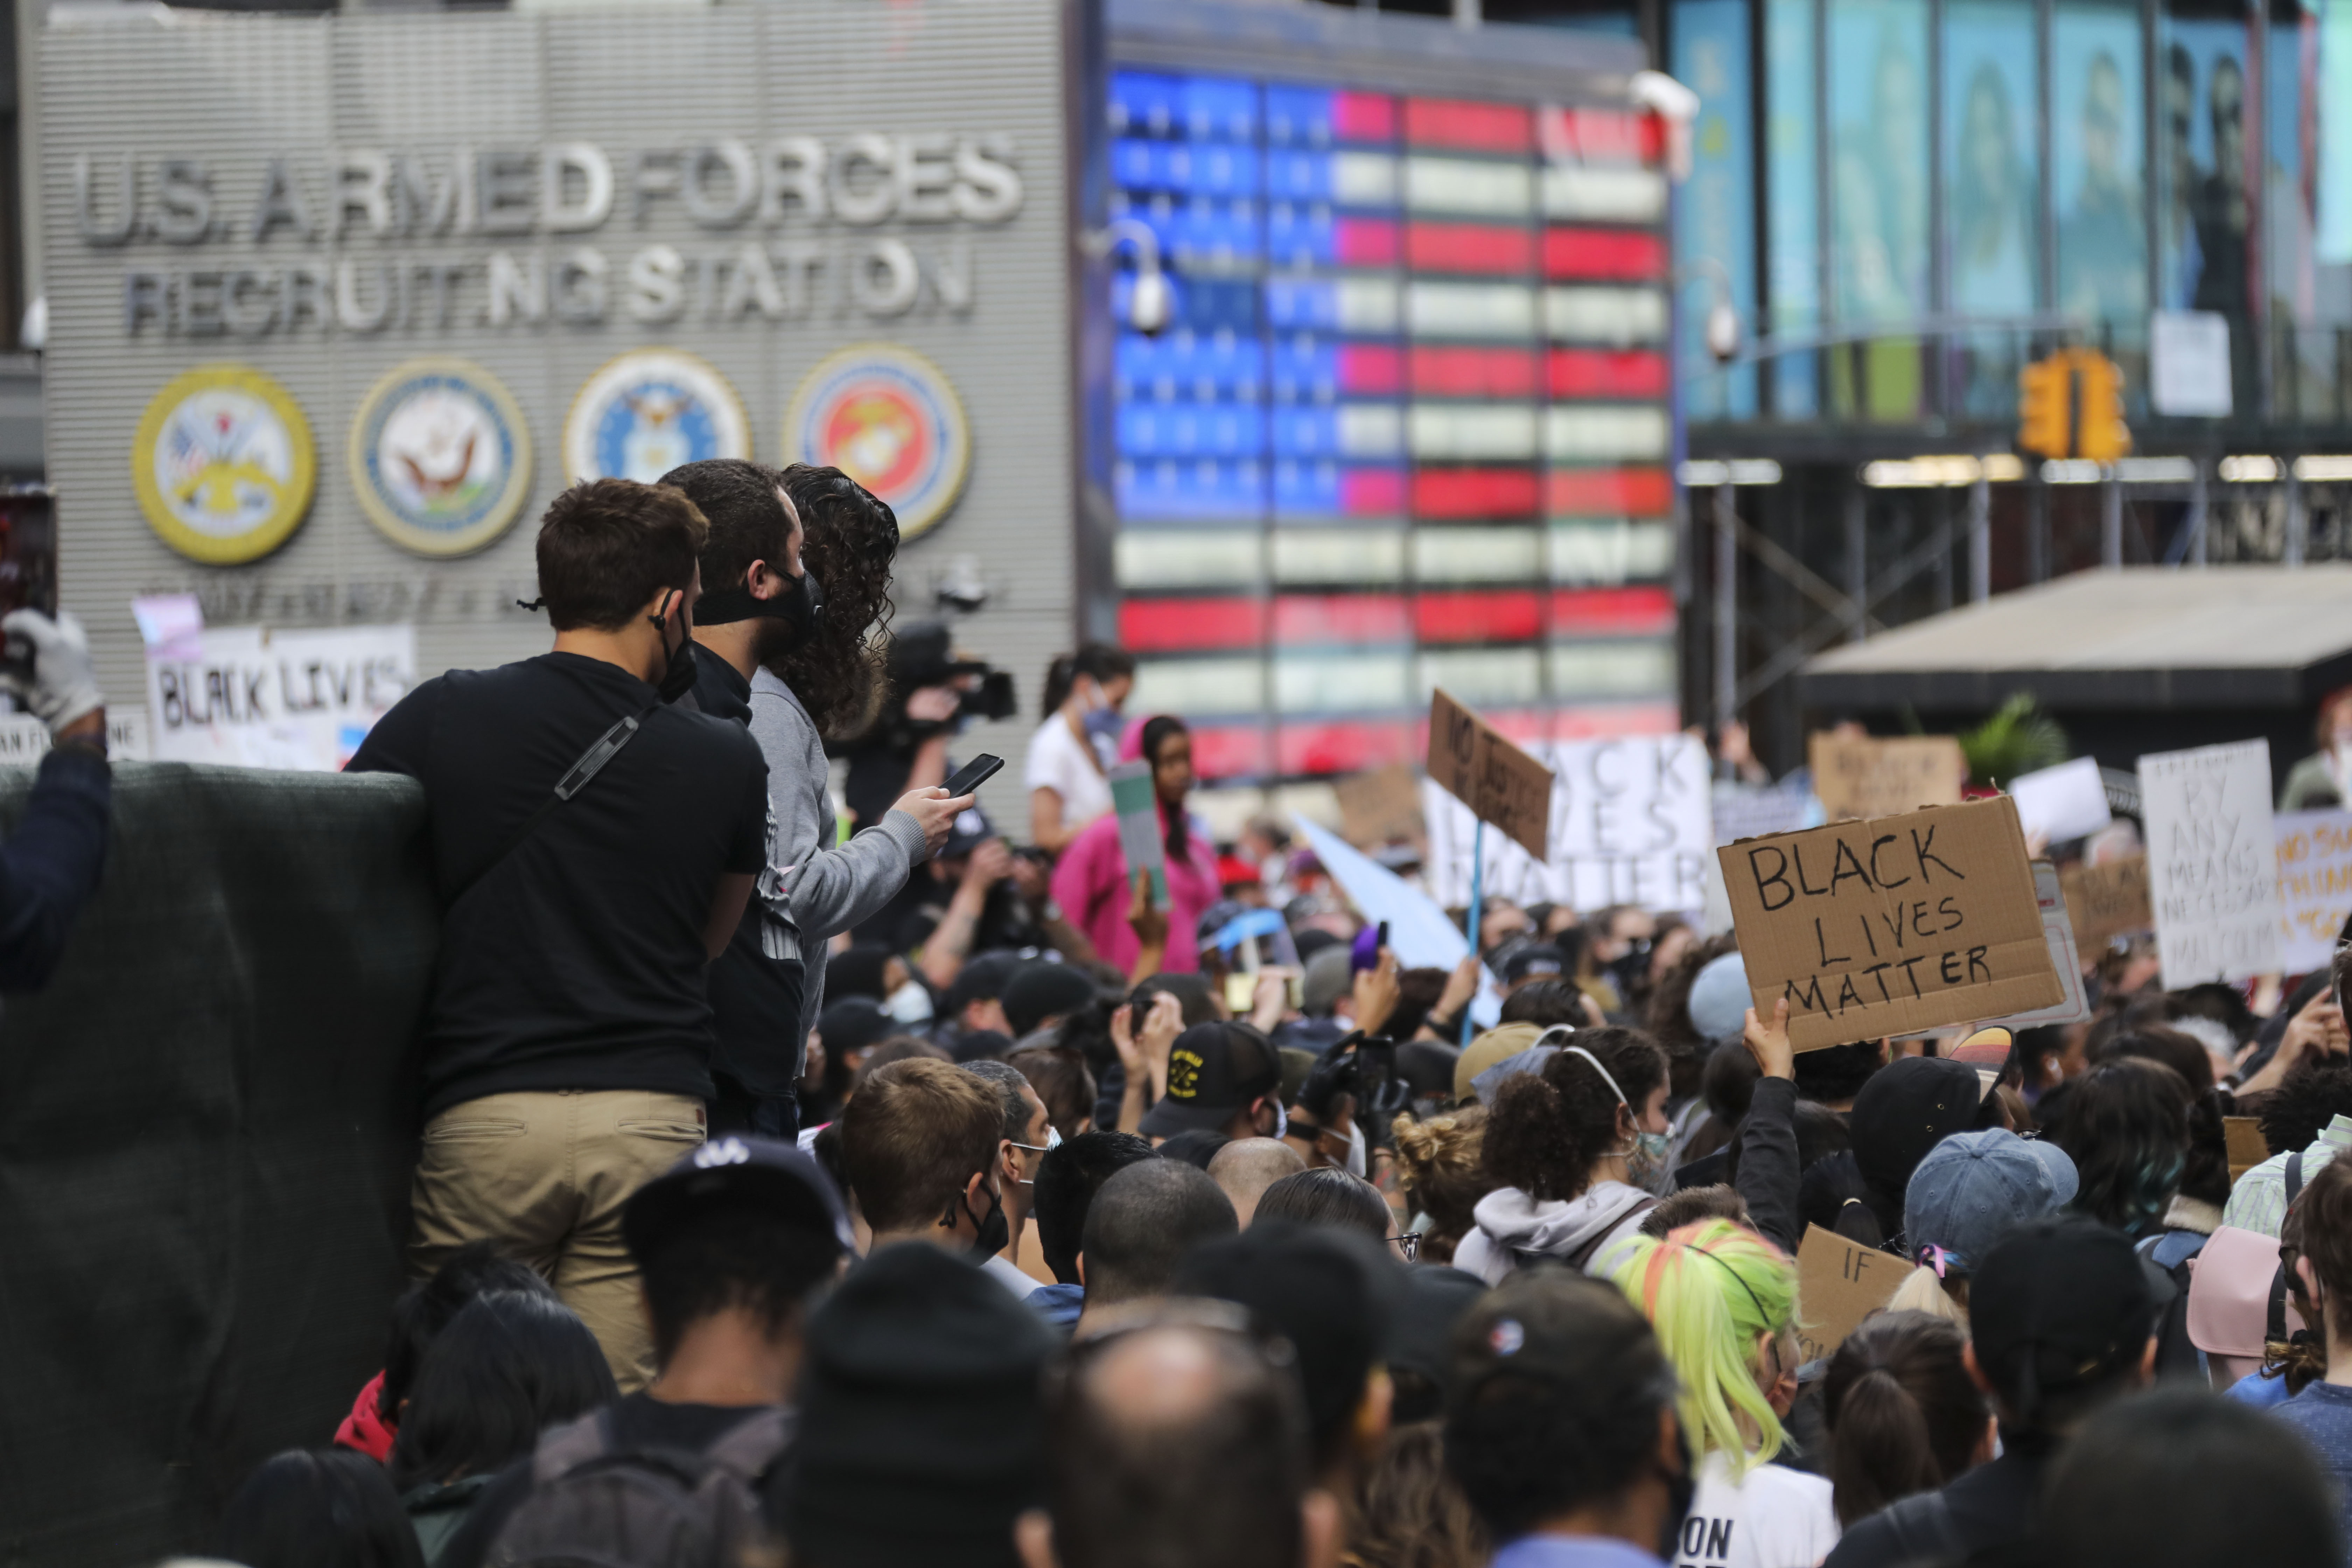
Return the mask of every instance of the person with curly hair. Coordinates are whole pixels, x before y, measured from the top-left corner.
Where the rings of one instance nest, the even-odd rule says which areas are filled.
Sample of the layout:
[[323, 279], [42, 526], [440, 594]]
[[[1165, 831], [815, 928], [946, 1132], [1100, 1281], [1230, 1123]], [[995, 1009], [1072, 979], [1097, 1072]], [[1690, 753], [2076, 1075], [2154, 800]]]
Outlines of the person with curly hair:
[[1538, 1068], [1506, 1078], [1494, 1098], [1482, 1140], [1482, 1165], [1495, 1187], [1475, 1205], [1475, 1226], [1456, 1249], [1455, 1265], [1495, 1284], [1524, 1262], [1543, 1258], [1597, 1273], [1618, 1241], [1633, 1234], [1657, 1199], [1637, 1184], [1659, 1167], [1666, 1142], [1667, 1065], [1664, 1054], [1647, 1034], [1614, 1026], [1574, 1032], [1549, 1031], [1540, 1042], [1559, 1047]]
[[1453, 1264], [1460, 1243], [1475, 1226], [1475, 1205], [1492, 1189], [1493, 1182], [1484, 1170], [1481, 1153], [1487, 1110], [1475, 1102], [1448, 1114], [1418, 1121], [1402, 1114], [1393, 1121], [1391, 1131], [1398, 1173], [1417, 1215], [1412, 1228], [1420, 1233], [1419, 1260], [1433, 1264]]

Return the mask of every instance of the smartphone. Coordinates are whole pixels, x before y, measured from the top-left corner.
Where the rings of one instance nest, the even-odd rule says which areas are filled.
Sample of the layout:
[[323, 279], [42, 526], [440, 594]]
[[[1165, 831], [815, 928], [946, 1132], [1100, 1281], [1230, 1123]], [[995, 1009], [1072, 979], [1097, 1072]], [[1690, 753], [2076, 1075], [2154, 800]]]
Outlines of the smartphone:
[[1388, 1087], [1395, 1079], [1396, 1045], [1380, 1038], [1367, 1038], [1357, 1047], [1358, 1073], [1357, 1103], [1368, 1110], [1377, 1110], [1384, 1106]]
[[1369, 928], [1359, 932], [1352, 943], [1350, 968], [1352, 973], [1370, 971], [1378, 967], [1380, 952], [1389, 944], [1389, 923], [1383, 920], [1374, 928]]
[[945, 783], [947, 797], [955, 798], [970, 795], [1004, 766], [1003, 759], [984, 752], [968, 763]]

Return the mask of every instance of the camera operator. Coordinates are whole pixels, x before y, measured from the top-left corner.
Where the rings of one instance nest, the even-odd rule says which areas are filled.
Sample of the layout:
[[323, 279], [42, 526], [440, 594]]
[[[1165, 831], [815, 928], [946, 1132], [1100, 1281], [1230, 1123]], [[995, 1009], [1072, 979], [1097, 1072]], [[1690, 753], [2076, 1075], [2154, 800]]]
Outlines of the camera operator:
[[46, 985], [59, 961], [71, 923], [99, 881], [109, 839], [110, 788], [102, 695], [95, 683], [86, 637], [78, 620], [68, 614], [52, 619], [35, 609], [18, 609], [0, 620], [9, 655], [0, 682], [51, 730], [53, 747], [44, 758], [16, 830], [0, 849], [0, 990], [32, 991]]
[[797, 1130], [795, 1091], [804, 1044], [823, 1005], [827, 940], [889, 903], [919, 864], [939, 848], [968, 799], [950, 800], [934, 787], [911, 790], [868, 829], [837, 847], [820, 729], [863, 712], [873, 677], [865, 638], [885, 610], [898, 534], [892, 510], [836, 468], [796, 465], [782, 475], [742, 459], [711, 459], [681, 466], [662, 479], [694, 500], [711, 526], [699, 563], [702, 578], [697, 695], [705, 711], [747, 723], [769, 766], [770, 863], [728, 950], [711, 967], [709, 987], [717, 1040], [712, 1128], [790, 1139]]
[[886, 663], [888, 684], [881, 716], [865, 734], [841, 750], [849, 763], [843, 795], [850, 815], [861, 827], [876, 822], [905, 792], [941, 784], [950, 773], [948, 742], [970, 719], [1003, 720], [1017, 711], [1012, 676], [953, 649], [950, 628], [944, 623], [926, 620], [893, 632]]

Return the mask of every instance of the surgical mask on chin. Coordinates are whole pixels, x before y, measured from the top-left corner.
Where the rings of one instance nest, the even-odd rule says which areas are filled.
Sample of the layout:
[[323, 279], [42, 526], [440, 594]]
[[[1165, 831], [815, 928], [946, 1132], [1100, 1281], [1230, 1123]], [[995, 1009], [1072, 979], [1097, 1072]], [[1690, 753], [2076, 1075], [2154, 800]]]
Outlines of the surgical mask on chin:
[[934, 1016], [931, 998], [929, 992], [919, 983], [910, 980], [893, 992], [885, 1002], [883, 1011], [897, 1022], [911, 1025], [928, 1022]]
[[1349, 1132], [1349, 1147], [1346, 1167], [1349, 1174], [1360, 1178], [1367, 1178], [1367, 1152], [1366, 1141], [1361, 1128], [1351, 1122]]

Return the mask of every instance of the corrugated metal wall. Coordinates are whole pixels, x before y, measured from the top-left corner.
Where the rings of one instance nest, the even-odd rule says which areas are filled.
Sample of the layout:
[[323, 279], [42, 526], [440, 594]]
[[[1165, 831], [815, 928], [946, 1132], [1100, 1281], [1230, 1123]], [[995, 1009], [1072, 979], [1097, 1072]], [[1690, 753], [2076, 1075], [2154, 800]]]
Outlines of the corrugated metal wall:
[[[808, 367], [844, 343], [891, 338], [932, 357], [961, 390], [975, 437], [970, 481], [955, 511], [900, 555], [899, 619], [930, 614], [931, 587], [953, 556], [975, 555], [992, 595], [959, 640], [1016, 672], [1029, 710], [1046, 658], [1071, 640], [1068, 373], [1060, 22], [1055, 1], [774, 0], [761, 5], [635, 13], [382, 15], [298, 19], [195, 14], [50, 28], [42, 36], [42, 205], [51, 327], [46, 370], [48, 477], [58, 486], [63, 600], [90, 625], [101, 679], [121, 701], [143, 684], [131, 597], [194, 589], [214, 622], [304, 626], [415, 620], [424, 670], [502, 662], [545, 647], [545, 624], [511, 605], [534, 595], [533, 520], [561, 485], [562, 424], [577, 389], [607, 359], [632, 347], [670, 345], [702, 354], [727, 374], [747, 407], [760, 460], [780, 461], [782, 416]], [[1010, 133], [1025, 193], [1019, 214], [1002, 225], [785, 223], [716, 232], [693, 225], [676, 198], [656, 200], [641, 222], [627, 185], [632, 154], [714, 140], [929, 132]], [[244, 360], [280, 379], [307, 412], [319, 450], [318, 490], [307, 521], [280, 551], [247, 567], [202, 567], [168, 549], [142, 521], [131, 491], [131, 443], [143, 410], [161, 384], [191, 364]], [[532, 499], [514, 528], [478, 555], [435, 563], [398, 549], [362, 517], [344, 455], [352, 413], [372, 384], [399, 361], [438, 352], [472, 357], [504, 380], [526, 413], [535, 449]], [[248, 230], [268, 159], [284, 157], [325, 226], [330, 149], [378, 148], [446, 162], [458, 145], [539, 146], [572, 139], [598, 143], [614, 163], [613, 216], [583, 235], [301, 238], [284, 226], [257, 244]], [[927, 255], [968, 239], [975, 301], [960, 316], [929, 294], [906, 315], [877, 321], [822, 301], [800, 320], [635, 323], [617, 306], [621, 272], [640, 247], [667, 241], [690, 257], [797, 237], [831, 244], [894, 234]], [[282, 267], [345, 258], [474, 262], [453, 325], [323, 331], [197, 340], [124, 328], [122, 274], [129, 268]], [[137, 237], [117, 247], [91, 246], [79, 233], [74, 159], [94, 156], [102, 217], [114, 213], [115, 160], [129, 153], [151, 213], [161, 159], [200, 159], [211, 167], [215, 236], [196, 247]], [[492, 250], [558, 252], [592, 245], [611, 263], [616, 305], [601, 324], [480, 324], [481, 260]], [[960, 750], [1019, 755], [1027, 719], [972, 734]], [[1018, 767], [1000, 778], [1011, 804]]]

